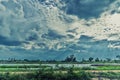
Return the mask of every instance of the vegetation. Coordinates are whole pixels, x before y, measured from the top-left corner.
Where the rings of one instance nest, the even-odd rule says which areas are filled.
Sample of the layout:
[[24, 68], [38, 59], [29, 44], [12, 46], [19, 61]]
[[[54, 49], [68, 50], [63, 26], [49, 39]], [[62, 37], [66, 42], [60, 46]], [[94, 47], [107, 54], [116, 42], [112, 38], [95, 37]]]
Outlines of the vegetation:
[[26, 59], [20, 60], [13, 58], [9, 58], [6, 60], [0, 60], [0, 63], [13, 63], [11, 64], [16, 63], [23, 63], [21, 64], [26, 63], [24, 64], [29, 63], [31, 64], [32, 62], [33, 64], [38, 63], [44, 63], [42, 64], [46, 63], [50, 63], [48, 64], [53, 63], [66, 63], [64, 64], [69, 63], [73, 63], [71, 64], [76, 63], [120, 63], [120, 55], [116, 55], [114, 59], [112, 59], [108, 57], [104, 58], [106, 59], [101, 59], [97, 57], [96, 58], [92, 57], [88, 57], [88, 59], [82, 58], [79, 62], [74, 55], [69, 55], [63, 60], [59, 60], [59, 61], [52, 59], [54, 60], [48, 60], [44, 61], [38, 60], [32, 60]]
[[91, 58], [90, 56], [89, 61], [92, 62], [94, 58], [92, 56]]
[[120, 70], [120, 66], [118, 65], [105, 65], [103, 66], [98, 66], [97, 65], [96, 70]]
[[[112, 79], [120, 79], [120, 73], [118, 72], [113, 72], [119, 70], [120, 70], [120, 66], [118, 64], [120, 61], [120, 57], [118, 54], [114, 60], [110, 58], [102, 59], [101, 59], [97, 57], [96, 58], [90, 57], [87, 59], [82, 58], [82, 60], [81, 61], [77, 61], [76, 57], [74, 55], [70, 55], [65, 58], [65, 59], [61, 61], [51, 60], [44, 61], [36, 60], [30, 60], [26, 59], [22, 60], [17, 60], [14, 58], [10, 58], [7, 60], [0, 60], [0, 64], [1, 63], [6, 65], [0, 65], [0, 80], [90, 80], [94, 77], [98, 77], [96, 78], [100, 79], [100, 77]], [[91, 66], [85, 67], [76, 67], [74, 66], [70, 67], [60, 66], [59, 64], [68, 64], [72, 65], [83, 64], [91, 64]], [[48, 64], [55, 65], [54, 67], [47, 65]], [[14, 65], [8, 65], [10, 64], [16, 64]], [[114, 66], [114, 63], [118, 63], [116, 64]], [[36, 64], [38, 65], [33, 65]], [[43, 64], [45, 65], [42, 65]], [[105, 72], [102, 72], [103, 71]], [[112, 72], [109, 72], [110, 71]]]
[[76, 57], [73, 56], [75, 55], [70, 55], [69, 57], [68, 55], [64, 61], [65, 62], [77, 62]]
[[66, 73], [60, 72], [57, 73], [55, 72], [54, 71], [51, 67], [51, 70], [47, 71], [43, 69], [40, 70], [32, 73], [20, 74], [9, 74], [11, 73], [0, 74], [0, 80], [91, 80], [92, 76], [91, 74], [83, 71], [78, 73], [75, 73], [73, 70], [73, 68], [69, 68]]
[[106, 77], [110, 79], [111, 80], [116, 79], [114, 80], [119, 80], [120, 78], [120, 72], [101, 72], [97, 74], [102, 77]]
[[100, 61], [98, 57], [97, 59], [96, 57], [95, 62], [99, 62]]

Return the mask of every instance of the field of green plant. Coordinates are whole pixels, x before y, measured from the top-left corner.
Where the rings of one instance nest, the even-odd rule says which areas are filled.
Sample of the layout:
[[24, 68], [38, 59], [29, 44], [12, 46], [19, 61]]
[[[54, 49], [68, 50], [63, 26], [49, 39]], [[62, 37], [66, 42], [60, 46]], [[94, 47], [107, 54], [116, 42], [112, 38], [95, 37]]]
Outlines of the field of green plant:
[[28, 71], [26, 72], [32, 71], [36, 71], [43, 68], [49, 68], [49, 66], [42, 66], [38, 64], [2, 64], [4, 65], [0, 65], [0, 72], [23, 72]]
[[107, 66], [98, 66], [97, 65], [96, 70], [120, 70], [120, 66], [116, 65], [115, 66], [109, 65], [105, 65]]
[[[43, 69], [43, 68], [47, 70], [51, 69], [51, 68], [54, 68], [54, 70], [67, 70], [69, 68], [69, 66], [71, 67], [74, 67], [74, 70], [120, 70], [120, 66], [119, 65], [98, 65], [98, 66], [94, 66], [94, 65], [93, 66], [87, 66], [87, 67], [86, 66], [80, 66], [80, 65], [83, 65], [83, 64], [79, 64], [79, 65], [77, 64], [76, 66], [73, 65], [73, 66], [72, 66], [72, 64], [68, 64], [69, 66], [67, 66], [67, 64], [64, 66], [64, 64], [62, 66], [58, 66], [62, 64], [49, 64], [49, 65], [48, 64], [41, 65], [41, 64], [3, 64], [3, 65], [0, 65], [0, 71], [36, 71], [36, 70]], [[77, 67], [77, 65], [81, 67]], [[65, 67], [66, 65], [67, 67]], [[51, 66], [50, 66], [51, 65]]]
[[[101, 78], [105, 79], [103, 78], [114, 79], [119, 80], [120, 76], [120, 66], [118, 65], [97, 65], [96, 67], [96, 65], [85, 67], [81, 66], [83, 67], [79, 67], [73, 66], [70, 67], [58, 66], [63, 64], [49, 64], [52, 66], [50, 66], [46, 64], [42, 65], [43, 64], [0, 64], [0, 80], [10, 80], [14, 78], [17, 78], [15, 79], [14, 80], [18, 79], [16, 80], [21, 80], [22, 77], [22, 80], [49, 80], [50, 77], [53, 80], [68, 80], [69, 77], [69, 80], [92, 80], [93, 78], [97, 79], [101, 77]], [[6, 77], [5, 76], [9, 76], [9, 78], [12, 78], [10, 79], [2, 79]], [[84, 65], [82, 64], [74, 64], [77, 65]], [[83, 79], [83, 78], [87, 78], [88, 79]], [[71, 65], [73, 64], [69, 64], [67, 65]], [[54, 65], [54, 69], [53, 67], [52, 65]], [[33, 77], [28, 77], [31, 76]]]

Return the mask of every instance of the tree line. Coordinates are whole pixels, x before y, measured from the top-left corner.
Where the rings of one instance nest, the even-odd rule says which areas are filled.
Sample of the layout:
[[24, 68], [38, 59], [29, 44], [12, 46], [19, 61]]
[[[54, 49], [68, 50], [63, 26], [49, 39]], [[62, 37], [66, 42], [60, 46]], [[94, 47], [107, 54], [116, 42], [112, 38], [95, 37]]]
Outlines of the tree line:
[[17, 63], [21, 62], [23, 63], [26, 62], [31, 62], [35, 63], [40, 62], [50, 62], [48, 63], [53, 62], [78, 62], [82, 63], [87, 62], [113, 62], [117, 63], [120, 62], [120, 55], [117, 55], [114, 60], [110, 58], [101, 59], [97, 57], [96, 58], [92, 57], [87, 58], [89, 59], [82, 58], [79, 62], [77, 59], [74, 55], [71, 55], [67, 56], [64, 60], [60, 60], [58, 61], [54, 59], [52, 60], [47, 60], [43, 61], [38, 59], [36, 60], [32, 60], [26, 59], [20, 60], [13, 58], [8, 58], [8, 60], [0, 60], [1, 63], [10, 63], [11, 62], [12, 63], [17, 62], [15, 63], [19, 62]]

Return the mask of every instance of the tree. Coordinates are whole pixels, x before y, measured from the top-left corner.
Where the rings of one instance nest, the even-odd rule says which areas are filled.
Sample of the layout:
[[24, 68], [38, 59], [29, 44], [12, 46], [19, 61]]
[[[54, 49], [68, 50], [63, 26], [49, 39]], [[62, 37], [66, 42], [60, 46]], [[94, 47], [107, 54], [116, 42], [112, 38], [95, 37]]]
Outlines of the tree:
[[116, 58], [118, 58], [120, 61], [120, 55], [117, 55]]
[[86, 61], [83, 57], [81, 62], [83, 63], [84, 62], [86, 62]]
[[96, 57], [95, 62], [99, 62], [100, 61], [98, 57], [97, 59]]
[[65, 62], [76, 62], [76, 57], [73, 56], [75, 55], [69, 55], [71, 56], [67, 56], [65, 60]]
[[92, 62], [94, 58], [92, 56], [91, 58], [90, 56], [89, 61]]
[[116, 62], [120, 62], [120, 55], [118, 55], [116, 56], [117, 60], [114, 61]]
[[106, 58], [107, 62], [110, 62], [112, 60], [110, 58]]

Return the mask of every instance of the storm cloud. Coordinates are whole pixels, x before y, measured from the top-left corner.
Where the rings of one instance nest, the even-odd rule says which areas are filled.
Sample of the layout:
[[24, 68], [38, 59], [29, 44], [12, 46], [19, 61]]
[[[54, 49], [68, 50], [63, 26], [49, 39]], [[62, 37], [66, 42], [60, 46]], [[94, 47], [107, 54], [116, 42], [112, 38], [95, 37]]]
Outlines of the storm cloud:
[[[120, 15], [119, 13], [120, 9], [120, 0], [67, 0], [0, 0], [0, 46], [1, 52], [5, 53], [10, 51], [11, 54], [16, 57], [18, 54], [21, 58], [23, 57], [20, 53], [24, 54], [26, 58], [28, 53], [29, 54], [28, 58], [34, 57], [35, 58], [40, 58], [38, 57], [44, 56], [44, 57], [49, 54], [49, 58], [55, 58], [60, 55], [67, 56], [67, 55], [77, 53], [76, 55], [82, 55], [80, 56], [90, 55], [88, 56], [93, 55], [97, 56], [98, 55], [100, 50], [104, 49], [102, 54], [105, 54], [108, 50], [112, 55], [111, 49], [113, 49], [113, 52], [118, 52], [114, 50], [117, 48], [119, 52], [119, 45], [115, 45], [119, 43], [120, 35], [119, 23]], [[101, 46], [106, 46], [102, 49]], [[92, 50], [91, 52], [89, 51]]]
[[96, 18], [100, 17], [101, 13], [102, 13], [107, 10], [111, 3], [112, 5], [112, 3], [116, 1], [114, 0], [101, 0], [103, 1], [99, 0], [67, 0], [66, 4], [67, 3], [66, 7], [65, 5], [65, 10], [67, 14], [76, 15], [81, 18], [86, 19], [92, 18]]

